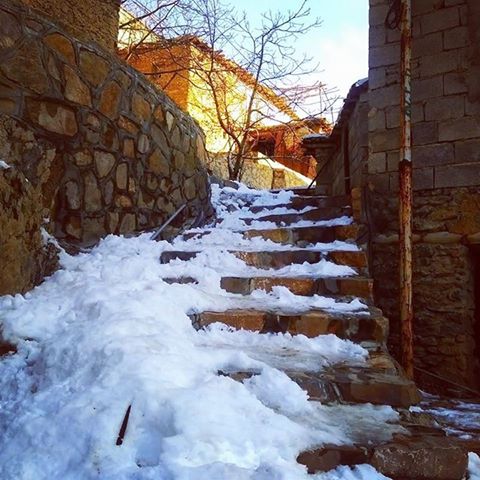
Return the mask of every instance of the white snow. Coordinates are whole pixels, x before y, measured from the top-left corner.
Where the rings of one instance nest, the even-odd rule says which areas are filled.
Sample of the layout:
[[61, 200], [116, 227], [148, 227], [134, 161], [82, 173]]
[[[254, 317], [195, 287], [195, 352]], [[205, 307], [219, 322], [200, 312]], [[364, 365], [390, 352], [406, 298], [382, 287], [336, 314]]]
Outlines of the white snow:
[[[61, 255], [61, 269], [28, 294], [0, 297], [0, 314], [3, 338], [16, 344], [19, 351], [0, 360], [0, 478], [7, 480], [150, 479], [266, 480], [277, 479], [382, 479], [371, 467], [342, 468], [322, 475], [311, 476], [295, 461], [299, 451], [326, 443], [353, 443], [359, 430], [387, 439], [400, 427], [393, 425], [399, 416], [389, 407], [334, 407], [308, 401], [307, 395], [280, 370], [295, 367], [316, 371], [336, 363], [359, 365], [365, 360], [366, 350], [332, 335], [311, 339], [301, 336], [233, 331], [219, 323], [197, 333], [186, 314], [217, 307], [235, 307], [240, 296], [227, 294], [218, 285], [223, 271], [247, 271], [244, 263], [223, 251], [216, 257], [208, 247], [194, 260], [163, 265], [158, 261], [162, 252], [173, 247], [166, 242], [153, 242], [147, 234], [134, 238], [108, 236], [89, 252], [75, 256]], [[291, 305], [354, 312], [365, 311], [362, 302], [336, 303], [331, 299], [298, 297], [280, 288], [268, 293], [254, 292], [251, 302], [267, 301], [281, 307]], [[254, 371], [259, 374], [241, 384], [217, 371]], [[128, 405], [133, 405], [123, 446], [114, 445]], [[198, 285], [168, 284], [161, 279], [188, 274], [198, 277]], [[256, 195], [256, 201], [270, 202], [273, 194]], [[332, 266], [322, 263], [316, 272], [331, 273]], [[287, 193], [276, 195], [284, 204]]]
[[0, 170], [4, 169], [8, 169], [12, 167], [11, 166], [5, 162], [6, 161], [0, 159]]
[[469, 469], [470, 480], [480, 480], [480, 456], [472, 452], [470, 453], [469, 454], [469, 466], [468, 471]]

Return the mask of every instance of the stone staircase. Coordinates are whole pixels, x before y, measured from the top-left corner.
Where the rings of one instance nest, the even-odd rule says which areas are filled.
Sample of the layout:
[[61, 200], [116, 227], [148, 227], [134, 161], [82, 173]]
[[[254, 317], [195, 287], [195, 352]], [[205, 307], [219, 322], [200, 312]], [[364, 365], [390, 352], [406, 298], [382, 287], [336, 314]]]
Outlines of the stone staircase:
[[[332, 334], [359, 344], [369, 352], [367, 362], [357, 365], [338, 364], [316, 371], [294, 368], [296, 361], [288, 361], [289, 352], [284, 352], [287, 360], [282, 370], [308, 394], [310, 401], [317, 401], [323, 404], [361, 404], [390, 405], [400, 412], [400, 421], [405, 433], [396, 435], [391, 441], [377, 443], [366, 434], [364, 441], [353, 445], [325, 445], [319, 449], [301, 453], [296, 461], [305, 465], [310, 473], [327, 471], [340, 465], [371, 464], [386, 476], [396, 479], [455, 480], [464, 478], [467, 464], [467, 455], [455, 441], [447, 437], [427, 415], [411, 413], [408, 408], [420, 402], [421, 396], [414, 383], [405, 377], [403, 370], [387, 351], [388, 321], [374, 304], [373, 293], [373, 282], [369, 275], [367, 254], [364, 250], [339, 250], [321, 251], [309, 248], [311, 243], [330, 243], [338, 240], [356, 243], [363, 235], [363, 227], [357, 223], [346, 225], [315, 225], [299, 226], [298, 222], [313, 222], [329, 220], [346, 215], [359, 218], [347, 196], [316, 196], [311, 192], [299, 191], [287, 204], [250, 207], [250, 212], [258, 214], [254, 219], [249, 217], [244, 220], [246, 225], [255, 224], [255, 228], [243, 231], [243, 238], [261, 237], [281, 245], [293, 245], [291, 250], [250, 251], [231, 245], [228, 250], [248, 265], [267, 271], [264, 276], [225, 276], [221, 278], [221, 287], [227, 292], [241, 295], [246, 300], [254, 290], [261, 289], [267, 292], [278, 286], [285, 287], [296, 295], [308, 297], [316, 294], [342, 301], [360, 300], [369, 307], [361, 313], [344, 313], [337, 311], [309, 308], [285, 311], [273, 304], [254, 309], [241, 307], [225, 311], [207, 311], [191, 314], [192, 324], [199, 330], [213, 323], [220, 322], [234, 328], [266, 333], [288, 333], [312, 338], [321, 335]], [[276, 274], [276, 270], [304, 262], [315, 264], [324, 260], [351, 267], [357, 275], [338, 277], [311, 275]], [[189, 260], [198, 255], [198, 251], [165, 251], [160, 260], [165, 263], [176, 259]], [[218, 375], [226, 375], [240, 382], [259, 373], [254, 371], [221, 371]], [[296, 210], [297, 213], [279, 214], [273, 213], [279, 206]], [[208, 231], [184, 234], [185, 239], [207, 235]], [[170, 282], [196, 282], [191, 277], [170, 280]], [[266, 227], [257, 228], [257, 222], [268, 222]]]

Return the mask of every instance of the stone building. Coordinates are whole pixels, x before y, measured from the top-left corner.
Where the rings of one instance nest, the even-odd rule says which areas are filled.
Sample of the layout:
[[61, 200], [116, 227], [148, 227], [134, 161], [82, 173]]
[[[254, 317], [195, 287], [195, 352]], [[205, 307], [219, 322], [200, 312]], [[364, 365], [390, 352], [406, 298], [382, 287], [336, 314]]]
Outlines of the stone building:
[[[127, 234], [156, 228], [181, 207], [186, 206], [179, 221], [185, 224], [202, 221], [210, 215], [209, 182], [205, 166], [205, 136], [196, 122], [142, 75], [121, 61], [112, 49], [117, 36], [118, 4], [116, 0], [89, 1], [68, 3], [55, 0], [25, 1], [0, 0], [0, 182], [0, 264], [3, 273], [0, 279], [0, 295], [27, 291], [52, 270], [52, 248], [45, 244], [45, 232], [50, 232], [65, 245], [78, 247], [91, 245], [107, 233]], [[102, 28], [98, 28], [99, 14], [93, 3], [103, 9]]]
[[[135, 22], [122, 8], [121, 17], [127, 27], [119, 32], [120, 54], [134, 67], [145, 74], [158, 85], [185, 111], [196, 119], [206, 134], [206, 149], [212, 153], [210, 167], [216, 175], [229, 178], [224, 155], [232, 148], [231, 139], [222, 127], [219, 116], [227, 123], [235, 117], [242, 126], [255, 80], [253, 75], [219, 52], [215, 52], [201, 40], [193, 36], [182, 37], [167, 41], [143, 27], [140, 22]], [[300, 149], [302, 134], [328, 131], [329, 125], [323, 118], [317, 122], [301, 120], [285, 99], [260, 84], [253, 111], [260, 113], [253, 120], [256, 126], [249, 131], [253, 156], [247, 162], [246, 176], [241, 179], [257, 187], [272, 187], [271, 181], [265, 183], [263, 177], [272, 178], [274, 174], [268, 170], [266, 158], [275, 169], [288, 171], [288, 186], [303, 185], [310, 182], [307, 177], [314, 177], [314, 161]], [[206, 73], [210, 68], [210, 62], [214, 62], [213, 72], [220, 72], [215, 98], [212, 92], [212, 86], [206, 82]], [[257, 148], [259, 140], [263, 146]], [[303, 176], [295, 176], [296, 171]], [[268, 144], [269, 149], [262, 148]], [[258, 159], [256, 153], [261, 153]]]
[[[415, 354], [418, 379], [424, 384], [447, 385], [430, 375], [432, 371], [449, 380], [476, 388], [480, 386], [480, 50], [480, 3], [476, 0], [414, 0], [413, 5], [413, 54], [412, 77], [414, 228], [414, 268]], [[398, 346], [398, 175], [400, 126], [400, 31], [387, 29], [385, 19], [393, 2], [386, 0], [370, 0], [369, 72], [368, 81], [353, 86], [332, 137], [305, 141], [321, 160], [320, 183], [327, 183], [335, 195], [354, 189], [354, 201], [362, 201], [365, 222], [368, 227], [371, 266], [376, 285], [376, 300], [391, 320], [390, 340], [393, 347]]]

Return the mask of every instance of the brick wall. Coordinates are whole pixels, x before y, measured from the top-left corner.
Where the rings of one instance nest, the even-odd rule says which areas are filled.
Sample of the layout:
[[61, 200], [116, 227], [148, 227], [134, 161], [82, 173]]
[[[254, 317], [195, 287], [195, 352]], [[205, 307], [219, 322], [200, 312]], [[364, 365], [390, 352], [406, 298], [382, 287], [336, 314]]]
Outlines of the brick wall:
[[89, 42], [93, 41], [99, 44], [103, 48], [112, 52], [116, 49], [118, 32], [120, 0], [76, 0], [72, 1], [58, 0], [21, 0], [27, 5], [38, 10], [49, 17], [54, 21], [64, 27], [66, 31], [80, 39]]

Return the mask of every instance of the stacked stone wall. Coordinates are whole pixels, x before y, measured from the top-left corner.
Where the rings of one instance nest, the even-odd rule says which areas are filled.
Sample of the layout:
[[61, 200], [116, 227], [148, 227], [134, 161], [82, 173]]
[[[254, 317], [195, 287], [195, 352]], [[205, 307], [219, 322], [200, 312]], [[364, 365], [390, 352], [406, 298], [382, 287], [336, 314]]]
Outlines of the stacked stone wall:
[[[16, 225], [18, 242], [28, 245], [35, 244], [35, 248], [25, 250], [30, 265], [35, 265], [36, 253], [41, 247], [39, 228], [45, 218], [50, 217], [49, 229], [61, 240], [70, 244], [89, 245], [108, 233], [129, 233], [154, 228], [162, 223], [183, 204], [188, 204], [182, 220], [187, 224], [193, 219], [210, 215], [208, 175], [202, 163], [205, 158], [204, 136], [196, 122], [182, 111], [162, 92], [153, 87], [143, 76], [94, 44], [79, 41], [54, 24], [20, 4], [0, 0], [0, 113], [2, 117], [0, 148], [2, 159], [10, 168], [0, 169], [1, 185], [0, 225], [7, 224], [15, 209], [21, 208], [23, 216], [29, 220], [22, 239], [22, 222]], [[24, 278], [0, 286], [0, 294], [28, 289], [34, 281]], [[1, 267], [15, 262], [16, 249], [0, 248]], [[41, 278], [41, 271], [27, 277]]]

